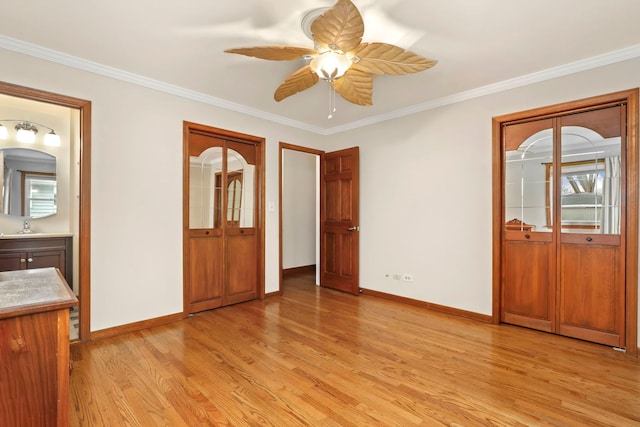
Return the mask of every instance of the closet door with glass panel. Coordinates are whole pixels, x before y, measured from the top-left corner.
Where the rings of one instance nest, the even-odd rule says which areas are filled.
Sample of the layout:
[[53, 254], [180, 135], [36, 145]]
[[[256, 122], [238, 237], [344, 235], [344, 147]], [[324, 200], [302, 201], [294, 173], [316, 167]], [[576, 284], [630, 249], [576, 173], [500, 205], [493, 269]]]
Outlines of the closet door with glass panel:
[[258, 255], [258, 235], [256, 226], [257, 186], [258, 175], [256, 171], [260, 153], [255, 143], [230, 140], [197, 132], [189, 133], [186, 154], [188, 158], [188, 176], [184, 178], [188, 186], [188, 200], [187, 204], [188, 226], [185, 232], [185, 290], [186, 310], [191, 313], [254, 299], [258, 297], [258, 271], [260, 259]]
[[625, 346], [625, 278], [626, 186], [625, 182], [626, 122], [626, 105], [615, 103], [541, 119], [504, 124], [502, 128], [504, 193], [504, 223], [502, 233], [501, 268], [501, 321], [513, 324], [619, 347]]
[[564, 335], [624, 348], [625, 294], [624, 228], [626, 223], [625, 214], [625, 149], [626, 133], [623, 119], [626, 115], [625, 106], [617, 105], [558, 118], [561, 140], [561, 154], [557, 173], [559, 202], [558, 211], [560, 226], [558, 276], [558, 332]]
[[548, 166], [554, 163], [553, 121], [549, 119], [507, 125], [503, 129], [504, 175], [504, 214], [506, 219], [503, 230], [501, 306], [501, 322], [509, 323], [551, 332], [554, 328], [555, 310], [555, 270], [556, 249], [554, 240], [552, 207], [555, 194], [547, 192], [553, 182], [548, 174]]

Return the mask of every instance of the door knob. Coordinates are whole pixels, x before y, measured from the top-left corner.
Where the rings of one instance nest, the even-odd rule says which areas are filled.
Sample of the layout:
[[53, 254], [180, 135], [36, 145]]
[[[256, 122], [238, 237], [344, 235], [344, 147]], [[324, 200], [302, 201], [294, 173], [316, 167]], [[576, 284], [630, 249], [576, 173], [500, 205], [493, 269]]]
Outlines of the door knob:
[[353, 227], [349, 227], [348, 230], [349, 231], [359, 231], [359, 226], [351, 226]]

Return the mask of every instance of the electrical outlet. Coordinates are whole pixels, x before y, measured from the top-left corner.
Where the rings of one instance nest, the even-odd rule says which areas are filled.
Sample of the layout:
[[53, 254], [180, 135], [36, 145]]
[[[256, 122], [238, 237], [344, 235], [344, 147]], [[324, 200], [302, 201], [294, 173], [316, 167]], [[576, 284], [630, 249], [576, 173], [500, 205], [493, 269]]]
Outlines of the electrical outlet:
[[394, 273], [392, 277], [393, 277], [394, 280], [401, 280], [401, 274], [395, 273]]
[[413, 275], [408, 273], [403, 273], [402, 276], [402, 280], [406, 282], [413, 282]]

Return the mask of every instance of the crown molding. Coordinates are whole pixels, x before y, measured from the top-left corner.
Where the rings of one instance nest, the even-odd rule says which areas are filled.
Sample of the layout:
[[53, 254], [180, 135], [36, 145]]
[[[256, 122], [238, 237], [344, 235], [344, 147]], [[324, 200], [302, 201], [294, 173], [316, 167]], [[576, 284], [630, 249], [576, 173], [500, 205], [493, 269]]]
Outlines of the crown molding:
[[129, 83], [221, 108], [322, 135], [331, 135], [437, 108], [509, 90], [600, 67], [640, 57], [640, 44], [593, 57], [469, 90], [426, 102], [327, 129], [312, 125], [218, 98], [129, 72], [90, 61], [37, 45], [8, 37], [0, 34], [0, 48], [12, 51]]
[[208, 95], [181, 87], [112, 67], [107, 66], [37, 45], [8, 37], [0, 34], [0, 47], [9, 50], [55, 63], [111, 78], [132, 84], [221, 108], [245, 114], [258, 118], [315, 133], [324, 133], [324, 129], [284, 117]]
[[326, 135], [335, 134], [394, 119], [424, 111], [441, 107], [513, 89], [549, 80], [640, 57], [640, 45], [635, 45], [630, 47], [614, 51], [601, 55], [525, 75], [440, 98], [389, 112], [328, 129], [323, 129]]

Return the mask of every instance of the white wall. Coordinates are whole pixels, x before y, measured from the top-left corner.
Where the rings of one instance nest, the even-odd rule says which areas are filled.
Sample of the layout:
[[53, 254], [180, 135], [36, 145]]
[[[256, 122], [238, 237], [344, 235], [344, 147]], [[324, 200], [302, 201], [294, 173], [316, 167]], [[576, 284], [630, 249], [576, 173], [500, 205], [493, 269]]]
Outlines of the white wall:
[[[640, 60], [633, 60], [420, 113], [325, 138], [239, 114], [14, 53], [0, 50], [1, 80], [93, 101], [92, 229], [92, 331], [178, 312], [182, 310], [182, 187], [182, 120], [187, 120], [267, 138], [266, 157], [266, 200], [278, 206], [278, 141], [329, 150], [359, 145], [361, 155], [361, 286], [478, 313], [491, 314], [491, 215], [491, 117], [495, 116], [640, 86]], [[266, 214], [266, 292], [278, 290], [278, 237], [277, 210]], [[385, 273], [410, 272], [416, 281], [407, 283], [386, 278]], [[152, 193], [149, 188], [163, 189]]]
[[[490, 315], [492, 310], [492, 158], [491, 118], [496, 116], [636, 87], [640, 86], [640, 60], [633, 60], [424, 112], [336, 135], [323, 148], [328, 151], [358, 145], [360, 149], [360, 208], [361, 214], [360, 267], [362, 287], [473, 312]], [[414, 275], [414, 282], [397, 281], [385, 276], [393, 273], [409, 273]]]
[[316, 264], [316, 181], [317, 175], [316, 162], [318, 155], [286, 149], [283, 153], [283, 193], [282, 208], [283, 226], [282, 235], [283, 257], [282, 264], [284, 269], [312, 265]]
[[[98, 330], [175, 313], [182, 311], [182, 128], [184, 120], [258, 136], [266, 138], [266, 201], [278, 206], [278, 144], [280, 140], [311, 147], [320, 143], [320, 136], [197, 102], [27, 56], [0, 49], [0, 80], [92, 101], [92, 139], [91, 330]], [[266, 293], [278, 291], [278, 212], [266, 212]]]

